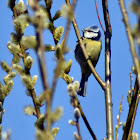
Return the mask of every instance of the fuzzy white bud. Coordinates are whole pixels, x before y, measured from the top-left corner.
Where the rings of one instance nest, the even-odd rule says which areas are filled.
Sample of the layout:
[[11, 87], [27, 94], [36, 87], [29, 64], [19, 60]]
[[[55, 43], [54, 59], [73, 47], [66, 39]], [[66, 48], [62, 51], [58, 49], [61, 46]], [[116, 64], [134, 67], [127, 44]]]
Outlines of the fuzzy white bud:
[[76, 119], [78, 119], [82, 116], [81, 115], [80, 111], [78, 107], [76, 107], [74, 111], [74, 115]]
[[67, 88], [67, 90], [70, 96], [72, 96], [72, 97], [76, 95], [73, 84], [69, 84]]

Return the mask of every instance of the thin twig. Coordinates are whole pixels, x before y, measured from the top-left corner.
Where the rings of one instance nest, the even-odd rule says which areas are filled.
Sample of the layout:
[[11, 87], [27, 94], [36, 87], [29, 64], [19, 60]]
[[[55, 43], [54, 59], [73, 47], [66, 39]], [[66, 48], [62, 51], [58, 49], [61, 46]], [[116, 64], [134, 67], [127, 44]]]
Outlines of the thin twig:
[[119, 0], [119, 2], [121, 10], [123, 16], [123, 20], [125, 25], [127, 35], [129, 42], [130, 48], [134, 63], [137, 75], [135, 85], [134, 90], [131, 101], [131, 105], [130, 106], [128, 115], [125, 128], [123, 136], [123, 138], [121, 139], [126, 140], [130, 140], [131, 135], [132, 131], [135, 118], [137, 108], [138, 104], [139, 97], [140, 91], [139, 93], [140, 81], [140, 67], [138, 57], [135, 50], [134, 41], [132, 36], [130, 27], [129, 22], [128, 16], [127, 13], [124, 2], [124, 0]]
[[[123, 96], [122, 94], [122, 98], [120, 102], [119, 109], [119, 114], [117, 116], [117, 128], [119, 126], [120, 122], [120, 117], [122, 110], [122, 106]], [[118, 131], [116, 131], [116, 140], [118, 140]]]
[[[80, 140], [82, 140], [80, 129], [79, 123], [79, 119], [76, 119], [76, 125], [78, 134], [80, 138]], [[72, 98], [75, 100], [74, 103], [74, 108], [76, 108], [77, 106], [76, 102], [77, 104], [77, 99], [76, 101], [77, 97], [76, 96]], [[78, 107], [78, 108], [79, 108], [80, 107]]]
[[125, 25], [127, 35], [130, 47], [131, 52], [133, 59], [134, 64], [136, 69], [137, 77], [139, 86], [140, 88], [140, 67], [138, 58], [137, 54], [135, 50], [134, 41], [132, 36], [130, 27], [129, 22], [129, 21], [127, 13], [124, 2], [124, 0], [119, 0], [119, 2], [121, 10], [123, 16], [123, 20]]
[[95, 3], [97, 15], [99, 22], [104, 33], [105, 33], [105, 31], [102, 25], [99, 14], [97, 5], [97, 1], [95, 0]]
[[111, 62], [111, 40], [112, 32], [110, 20], [109, 15], [108, 4], [107, 0], [102, 0], [103, 12], [104, 16], [104, 20], [106, 29], [105, 34], [105, 81], [107, 85], [106, 84], [105, 92], [105, 96], [106, 112], [106, 130], [107, 138], [108, 140], [112, 140], [114, 139], [113, 132], [113, 123], [112, 102], [111, 85], [111, 66], [110, 68]]
[[135, 118], [138, 105], [139, 101], [140, 93], [140, 91], [138, 87], [137, 77], [136, 79], [134, 89], [134, 90], [131, 101], [131, 105], [130, 106], [128, 115], [125, 128], [124, 131], [123, 137], [122, 140], [130, 140], [132, 131]]
[[89, 132], [94, 140], [97, 140], [96, 136], [92, 130], [85, 115], [83, 111], [79, 101], [76, 95], [75, 98], [78, 103], [78, 107], [79, 109], [84, 122]]
[[132, 91], [133, 93], [132, 88], [132, 84], [133, 78], [132, 77], [132, 73], [130, 73], [130, 87], [131, 95], [130, 95], [132, 98]]

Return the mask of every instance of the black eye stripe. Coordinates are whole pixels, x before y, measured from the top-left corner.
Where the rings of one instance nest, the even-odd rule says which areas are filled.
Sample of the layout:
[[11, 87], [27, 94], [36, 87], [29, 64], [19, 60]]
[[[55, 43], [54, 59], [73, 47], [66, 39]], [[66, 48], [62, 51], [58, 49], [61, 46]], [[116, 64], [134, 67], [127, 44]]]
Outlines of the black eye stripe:
[[99, 33], [99, 31], [96, 31], [98, 32], [91, 30], [89, 30], [85, 32], [88, 32]]

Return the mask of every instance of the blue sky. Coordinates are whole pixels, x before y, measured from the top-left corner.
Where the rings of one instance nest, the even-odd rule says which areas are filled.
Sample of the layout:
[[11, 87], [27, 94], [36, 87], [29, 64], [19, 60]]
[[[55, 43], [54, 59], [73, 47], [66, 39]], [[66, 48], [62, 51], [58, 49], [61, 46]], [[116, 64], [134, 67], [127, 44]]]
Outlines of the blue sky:
[[[112, 94], [113, 106], [113, 115], [114, 129], [117, 122], [116, 116], [118, 115], [119, 109], [119, 104], [123, 94], [123, 111], [121, 115], [120, 121], [125, 122], [128, 113], [127, 94], [130, 87], [130, 78], [129, 74], [133, 65], [128, 42], [119, 6], [118, 1], [109, 1], [109, 8], [111, 24], [112, 28], [111, 51]], [[34, 124], [37, 119], [33, 116], [26, 116], [24, 113], [24, 107], [28, 105], [32, 105], [32, 100], [27, 96], [25, 92], [26, 90], [21, 81], [18, 75], [14, 80], [14, 86], [12, 91], [9, 96], [5, 99], [4, 104], [5, 113], [3, 116], [3, 121], [2, 123], [4, 132], [5, 131], [10, 128], [12, 131], [12, 136], [11, 136], [13, 140], [29, 140], [27, 139], [34, 140], [35, 138], [35, 133]], [[88, 82], [87, 96], [85, 98], [79, 97], [80, 102], [84, 112], [90, 124], [98, 139], [102, 139], [106, 137], [106, 127], [105, 108], [105, 104], [104, 93], [102, 89], [95, 79], [93, 75], [91, 75]], [[69, 120], [74, 119], [73, 108], [70, 104], [70, 99], [66, 89], [68, 87], [63, 80], [59, 78], [57, 85], [53, 102], [53, 110], [58, 106], [62, 106], [65, 112], [59, 122], [55, 123], [53, 127], [59, 127], [60, 129], [56, 137], [56, 140], [64, 139], [71, 140], [73, 139], [73, 134], [76, 130], [76, 127], [70, 126], [68, 123]], [[10, 33], [14, 31], [12, 18], [12, 14], [11, 10], [7, 6], [7, 1], [0, 0], [0, 16], [1, 20], [0, 25], [0, 61], [3, 60], [7, 62], [10, 65], [12, 57], [7, 48], [7, 43], [10, 39]], [[96, 12], [94, 1], [89, 0], [85, 1], [78, 1], [75, 12], [76, 18], [77, 23], [80, 30], [94, 24], [98, 25], [100, 27], [97, 17]], [[74, 51], [77, 39], [74, 30], [72, 25], [69, 36], [68, 44], [70, 51], [66, 56], [66, 60], [73, 59], [73, 64], [70, 72], [70, 76], [76, 80], [80, 81], [81, 77], [80, 68], [74, 57]], [[31, 70], [31, 75], [38, 75], [38, 80], [36, 86], [36, 91], [37, 97], [42, 91], [42, 85], [38, 67], [36, 53], [31, 49], [29, 52], [34, 59], [34, 64]], [[104, 48], [104, 35], [102, 29], [102, 51], [96, 69], [103, 81], [105, 76], [104, 72], [105, 68], [104, 63], [105, 62], [104, 55], [105, 57]], [[47, 65], [47, 69], [49, 84], [51, 84], [53, 76], [53, 71], [55, 67], [54, 57], [53, 52], [46, 54]], [[82, 118], [80, 118], [80, 128], [83, 140], [88, 140], [92, 139], [83, 122]], [[56, 11], [60, 9], [65, 2], [64, 0], [58, 1], [54, 0], [51, 12], [53, 16]], [[49, 31], [45, 31], [43, 35], [44, 43], [54, 45], [53, 41], [52, 36]], [[126, 0], [126, 6], [132, 27], [136, 21], [136, 17], [130, 12], [129, 7], [130, 1]], [[138, 121], [140, 117], [140, 112], [138, 107], [137, 116], [135, 121], [134, 130], [135, 132], [139, 132], [140, 128]], [[61, 18], [55, 22], [56, 27], [61, 26], [65, 27], [67, 21], [63, 18]], [[98, 1], [98, 8], [101, 20], [104, 27], [103, 14], [102, 9], [102, 5], [101, 1]], [[25, 35], [34, 35], [34, 27], [28, 27], [25, 31]], [[0, 67], [0, 82], [6, 74]], [[119, 139], [123, 138], [122, 137], [122, 126], [119, 130]], [[42, 113], [45, 111], [42, 107]], [[132, 77], [135, 79], [135, 76]]]

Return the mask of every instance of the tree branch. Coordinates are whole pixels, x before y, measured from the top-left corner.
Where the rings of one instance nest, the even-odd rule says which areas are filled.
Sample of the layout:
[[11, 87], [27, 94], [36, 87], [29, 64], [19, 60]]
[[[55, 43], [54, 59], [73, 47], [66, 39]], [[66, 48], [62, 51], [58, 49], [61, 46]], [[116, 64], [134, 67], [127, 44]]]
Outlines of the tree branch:
[[107, 138], [108, 140], [112, 140], [114, 139], [113, 132], [113, 122], [112, 107], [112, 103], [111, 86], [111, 66], [110, 68], [111, 60], [111, 42], [110, 44], [111, 40], [112, 32], [110, 21], [108, 8], [108, 4], [107, 0], [102, 0], [103, 11], [105, 24], [106, 28], [105, 35], [105, 81], [107, 85], [106, 84], [105, 92], [105, 96], [106, 112], [106, 116]]
[[135, 118], [138, 105], [139, 101], [140, 93], [138, 86], [138, 83], [137, 78], [136, 78], [134, 90], [134, 92], [132, 96], [131, 103], [129, 110], [128, 117], [127, 118], [126, 125], [124, 129], [124, 132], [122, 140], [130, 140], [132, 131]]

